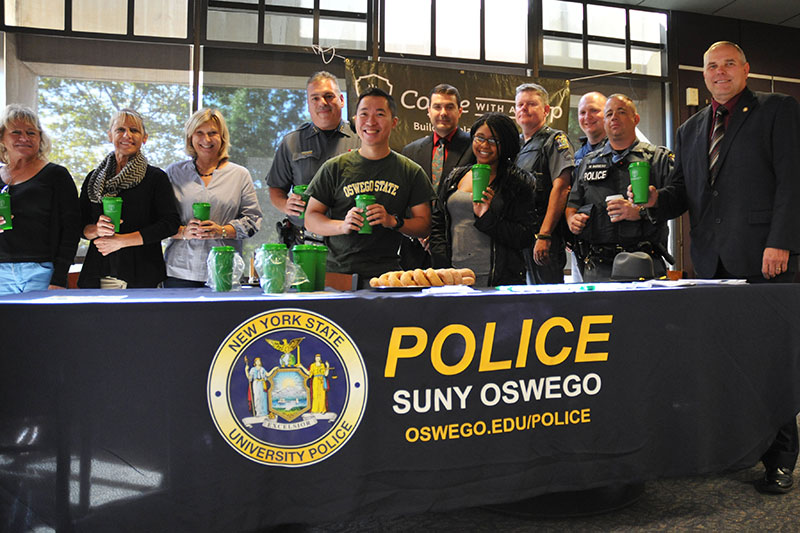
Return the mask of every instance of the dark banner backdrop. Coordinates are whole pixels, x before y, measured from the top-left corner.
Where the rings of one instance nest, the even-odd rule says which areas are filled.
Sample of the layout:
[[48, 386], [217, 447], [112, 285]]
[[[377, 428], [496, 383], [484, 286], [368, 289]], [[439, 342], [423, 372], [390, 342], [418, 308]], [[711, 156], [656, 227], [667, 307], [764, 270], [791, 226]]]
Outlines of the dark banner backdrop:
[[[349, 296], [263, 297], [254, 292], [223, 295], [223, 301], [204, 301], [208, 291], [128, 291], [124, 302], [57, 304], [0, 302], [3, 343], [0, 361], [0, 425], [5, 459], [0, 468], [2, 508], [14, 510], [0, 529], [20, 532], [37, 523], [83, 530], [249, 531], [276, 524], [343, 519], [355, 515], [413, 513], [511, 501], [544, 493], [590, 488], [615, 483], [751, 467], [767, 447], [777, 427], [800, 410], [800, 286], [759, 286], [548, 294], [480, 293], [466, 297], [362, 292]], [[290, 340], [301, 337], [301, 363], [308, 369], [316, 352], [335, 369], [329, 377], [329, 412], [339, 413], [335, 423], [322, 418], [310, 429], [295, 418], [296, 429], [276, 436], [277, 448], [299, 450], [333, 423], [346, 424], [340, 433], [323, 437], [336, 451], [309, 465], [286, 467], [292, 457], [283, 455], [270, 465], [246, 458], [227, 438], [211, 408], [222, 393], [237, 414], [235, 432], [270, 438], [282, 430], [245, 429], [247, 379], [241, 354], [262, 357], [266, 369], [279, 366], [280, 354], [252, 324], [263, 316], [286, 317], [285, 323], [266, 336]], [[209, 379], [224, 350], [243, 346], [218, 387]], [[365, 394], [350, 423], [341, 407], [346, 397], [354, 402], [360, 391]], [[35, 447], [13, 440], [33, 425], [40, 435]], [[294, 313], [318, 316], [313, 329], [290, 324]], [[358, 350], [364, 365], [346, 355], [347, 336]], [[270, 424], [291, 424], [278, 416]], [[312, 445], [324, 456], [319, 439]]]
[[459, 126], [467, 131], [482, 113], [499, 112], [514, 116], [515, 89], [519, 84], [533, 82], [541, 85], [549, 92], [551, 111], [547, 124], [563, 131], [568, 130], [569, 100], [569, 80], [536, 78], [472, 71], [428, 68], [401, 64], [347, 59], [346, 70], [348, 93], [348, 116], [353, 117], [358, 96], [362, 91], [371, 86], [376, 86], [390, 93], [397, 102], [399, 122], [390, 139], [392, 148], [399, 151], [407, 144], [421, 137], [432, 134], [432, 128], [427, 113], [430, 90], [438, 84], [447, 83], [456, 87], [460, 92], [463, 111]]

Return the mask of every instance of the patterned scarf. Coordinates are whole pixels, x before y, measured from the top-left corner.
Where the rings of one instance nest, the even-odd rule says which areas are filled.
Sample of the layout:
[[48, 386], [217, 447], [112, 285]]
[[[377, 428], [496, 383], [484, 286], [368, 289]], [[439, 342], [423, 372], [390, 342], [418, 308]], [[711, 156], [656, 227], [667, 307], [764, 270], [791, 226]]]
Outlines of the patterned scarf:
[[117, 196], [121, 190], [131, 189], [139, 184], [144, 177], [148, 162], [141, 152], [130, 158], [124, 167], [116, 175], [109, 177], [108, 172], [116, 169], [116, 160], [113, 150], [88, 177], [87, 192], [92, 203], [102, 203], [102, 198], [106, 196]]

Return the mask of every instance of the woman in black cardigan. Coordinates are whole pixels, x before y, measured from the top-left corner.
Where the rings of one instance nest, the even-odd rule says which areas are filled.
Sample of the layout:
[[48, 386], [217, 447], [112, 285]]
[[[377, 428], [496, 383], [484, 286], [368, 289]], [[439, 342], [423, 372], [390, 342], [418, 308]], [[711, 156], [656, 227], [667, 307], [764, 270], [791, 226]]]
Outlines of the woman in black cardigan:
[[512, 164], [519, 151], [519, 134], [515, 124], [508, 116], [498, 113], [488, 113], [480, 117], [471, 127], [472, 147], [478, 164], [487, 164], [491, 168], [489, 185], [481, 202], [472, 203], [472, 167], [458, 167], [439, 184], [438, 197], [433, 215], [430, 249], [434, 266], [438, 268], [443, 267], [471, 268], [477, 275], [476, 286], [523, 284], [527, 281], [523, 249], [533, 247], [535, 233], [534, 182], [529, 173]]
[[[137, 288], [156, 287], [167, 277], [160, 240], [176, 234], [180, 223], [173, 191], [167, 175], [159, 168], [148, 165], [140, 147], [148, 140], [141, 114], [129, 109], [122, 109], [115, 114], [110, 123], [109, 138], [115, 148], [87, 177], [83, 184], [80, 198], [83, 235], [91, 241], [78, 282], [80, 288]], [[111, 219], [103, 214], [103, 197], [117, 196], [123, 199], [120, 229], [116, 234]]]

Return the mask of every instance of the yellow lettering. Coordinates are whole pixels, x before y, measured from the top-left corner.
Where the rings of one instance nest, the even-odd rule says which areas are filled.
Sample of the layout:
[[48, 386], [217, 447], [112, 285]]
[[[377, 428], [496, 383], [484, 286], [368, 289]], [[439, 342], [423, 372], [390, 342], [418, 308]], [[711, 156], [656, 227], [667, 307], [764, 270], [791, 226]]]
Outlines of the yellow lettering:
[[524, 319], [522, 326], [522, 330], [520, 334], [520, 339], [515, 367], [518, 368], [522, 368], [526, 367], [529, 348], [532, 327], [533, 323], [533, 319]]
[[[424, 329], [417, 327], [395, 327], [392, 331], [392, 335], [389, 342], [387, 357], [384, 376], [388, 378], [395, 378], [397, 361], [401, 358], [413, 358], [422, 354], [427, 344], [427, 334]], [[413, 346], [406, 348], [400, 348], [404, 337], [413, 337], [417, 340]]]
[[576, 350], [575, 362], [590, 362], [607, 361], [608, 357], [608, 352], [586, 353], [587, 344], [591, 342], [607, 342], [610, 336], [608, 332], [596, 333], [591, 333], [590, 329], [593, 324], [611, 324], [613, 319], [613, 315], [591, 315], [583, 317], [581, 324], [578, 343]]
[[486, 372], [498, 370], [511, 369], [511, 360], [504, 360], [495, 362], [491, 361], [492, 348], [496, 326], [496, 322], [486, 323], [480, 359], [479, 372]]
[[550, 356], [545, 349], [546, 338], [550, 330], [555, 327], [561, 327], [566, 333], [574, 332], [574, 328], [567, 318], [559, 317], [552, 317], [543, 323], [536, 336], [535, 347], [537, 356], [541, 363], [548, 366], [552, 366], [557, 365], [565, 361], [571, 352], [571, 348], [567, 347], [563, 347], [556, 355]]
[[[451, 324], [442, 329], [436, 336], [433, 341], [431, 348], [431, 359], [434, 369], [443, 375], [455, 375], [465, 370], [469, 365], [474, 357], [476, 346], [476, 340], [471, 330], [466, 326], [459, 324]], [[445, 363], [442, 358], [442, 348], [445, 341], [451, 335], [460, 335], [465, 341], [465, 350], [460, 361], [454, 365], [450, 366]]]

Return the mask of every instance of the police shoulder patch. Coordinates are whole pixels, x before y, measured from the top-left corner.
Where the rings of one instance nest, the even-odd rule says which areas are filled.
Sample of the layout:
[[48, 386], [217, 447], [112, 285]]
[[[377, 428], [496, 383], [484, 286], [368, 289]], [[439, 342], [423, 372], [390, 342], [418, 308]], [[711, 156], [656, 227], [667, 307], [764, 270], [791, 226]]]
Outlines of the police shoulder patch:
[[556, 147], [558, 151], [563, 151], [569, 149], [569, 143], [567, 137], [564, 133], [558, 133], [554, 139]]

